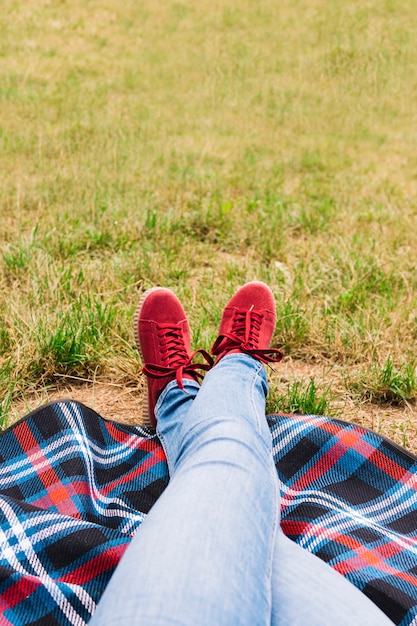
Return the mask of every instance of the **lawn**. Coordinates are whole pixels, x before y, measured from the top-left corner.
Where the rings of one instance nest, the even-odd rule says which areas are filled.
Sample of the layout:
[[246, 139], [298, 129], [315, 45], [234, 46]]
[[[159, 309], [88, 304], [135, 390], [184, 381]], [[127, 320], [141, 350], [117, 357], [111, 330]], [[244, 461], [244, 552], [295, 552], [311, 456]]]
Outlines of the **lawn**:
[[182, 300], [191, 320], [194, 346], [209, 348], [215, 338], [222, 308], [238, 285], [256, 278], [266, 281], [275, 293], [278, 317], [274, 343], [286, 356], [272, 373], [268, 410], [324, 413], [358, 421], [417, 451], [416, 267], [417, 239], [417, 22], [414, 0], [351, 0], [348, 4], [329, 0], [231, 0], [227, 2], [152, 0], [117, 2], [113, 0], [3, 0], [0, 22], [0, 418], [4, 426], [46, 399], [71, 391], [75, 397], [92, 392], [92, 402], [105, 390], [99, 409], [104, 416], [113, 393], [128, 400], [132, 420], [140, 418], [141, 366], [134, 346], [132, 316], [142, 290], [157, 284], [172, 288]]

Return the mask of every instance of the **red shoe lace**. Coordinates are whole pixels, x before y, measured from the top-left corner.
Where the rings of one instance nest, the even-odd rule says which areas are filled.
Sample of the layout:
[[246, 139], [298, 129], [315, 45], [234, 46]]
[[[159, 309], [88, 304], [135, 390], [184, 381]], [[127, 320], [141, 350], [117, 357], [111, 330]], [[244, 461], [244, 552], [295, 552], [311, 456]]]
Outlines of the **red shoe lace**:
[[[161, 364], [146, 363], [141, 371], [147, 376], [154, 379], [169, 377], [176, 380], [179, 387], [184, 388], [182, 380], [185, 374], [189, 375], [195, 380], [202, 379], [204, 375], [197, 370], [208, 371], [213, 366], [214, 362], [212, 358], [206, 351], [201, 349], [196, 351], [189, 355], [185, 347], [182, 334], [182, 329], [180, 325], [164, 324], [157, 325], [157, 336], [159, 340], [160, 348]], [[194, 357], [200, 353], [207, 363], [193, 362]]]
[[282, 360], [282, 355], [281, 351], [275, 348], [258, 348], [263, 316], [261, 312], [254, 310], [253, 305], [248, 309], [236, 311], [232, 326], [231, 332], [219, 336], [215, 342], [211, 351], [213, 355], [218, 355], [221, 357], [233, 350], [238, 350], [254, 357], [264, 363], [278, 362]]

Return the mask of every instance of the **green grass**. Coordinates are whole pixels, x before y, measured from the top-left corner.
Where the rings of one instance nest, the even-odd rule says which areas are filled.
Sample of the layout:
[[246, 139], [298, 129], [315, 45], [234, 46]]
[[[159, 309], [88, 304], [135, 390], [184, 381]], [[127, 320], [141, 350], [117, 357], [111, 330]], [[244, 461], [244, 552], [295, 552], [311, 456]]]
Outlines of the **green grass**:
[[46, 386], [62, 384], [63, 375], [123, 381], [127, 386], [137, 380], [140, 368], [134, 347], [131, 319], [141, 291], [156, 284], [172, 287], [184, 302], [191, 322], [195, 344], [208, 348], [214, 340], [223, 305], [239, 285], [256, 277], [269, 283], [276, 296], [278, 320], [274, 341], [292, 361], [324, 366], [329, 373], [318, 391], [309, 376], [289, 383], [280, 404], [302, 412], [332, 412], [338, 401], [347, 401], [362, 407], [404, 402], [415, 415], [416, 383], [411, 370], [417, 337], [415, 245], [417, 226], [415, 95], [417, 84], [417, 22], [413, 0], [336, 3], [323, 0], [236, 2], [117, 2], [110, 0], [63, 3], [5, 0], [0, 23], [0, 385], [1, 419], [6, 418], [16, 400]]
[[403, 362], [399, 366], [395, 366], [390, 356], [389, 356], [384, 364], [380, 367], [373, 365], [365, 372], [363, 372], [352, 381], [350, 385], [352, 392], [358, 394], [359, 399], [379, 404], [404, 405], [414, 401], [417, 391], [417, 367], [415, 362]]
[[295, 380], [287, 385], [284, 393], [277, 393], [273, 391], [270, 395], [267, 409], [269, 413], [302, 414], [334, 416], [340, 413], [332, 403], [333, 399], [330, 386], [323, 390], [319, 389], [313, 377], [309, 381], [301, 380]]

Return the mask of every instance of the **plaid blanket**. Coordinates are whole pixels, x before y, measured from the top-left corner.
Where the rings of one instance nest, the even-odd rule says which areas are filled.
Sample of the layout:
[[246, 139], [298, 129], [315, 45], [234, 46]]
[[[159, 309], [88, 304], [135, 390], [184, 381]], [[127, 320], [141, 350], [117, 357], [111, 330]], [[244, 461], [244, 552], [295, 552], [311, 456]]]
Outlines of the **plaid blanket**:
[[381, 608], [393, 622], [402, 626], [417, 623], [417, 458], [387, 439], [354, 424], [317, 416], [301, 416], [290, 415], [270, 417], [270, 425], [273, 435], [276, 467], [283, 484], [282, 511], [281, 523], [284, 533], [299, 544], [325, 561], [359, 588]]
[[[159, 440], [144, 428], [126, 426], [103, 420], [94, 411], [77, 402], [63, 401], [41, 407], [0, 435], [0, 601], [1, 625], [49, 626], [87, 623], [131, 537], [169, 481], [166, 462]], [[352, 424], [315, 416], [273, 415], [268, 418], [274, 441], [274, 451], [277, 470], [283, 483], [282, 528], [288, 536], [329, 563], [368, 595], [397, 625], [417, 624], [416, 459], [401, 448], [371, 432]]]

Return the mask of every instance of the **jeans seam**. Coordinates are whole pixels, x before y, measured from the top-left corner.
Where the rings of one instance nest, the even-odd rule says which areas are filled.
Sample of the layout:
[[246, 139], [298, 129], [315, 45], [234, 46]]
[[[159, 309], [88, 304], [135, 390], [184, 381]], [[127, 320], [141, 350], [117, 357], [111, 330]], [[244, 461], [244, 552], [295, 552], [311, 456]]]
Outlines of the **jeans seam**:
[[[269, 561], [268, 570], [269, 568], [269, 577], [272, 585], [272, 578], [274, 558], [274, 549], [281, 518], [280, 508], [281, 492], [279, 481], [276, 471], [275, 464], [271, 453], [270, 459], [271, 477], [273, 483], [275, 495], [275, 504], [276, 502], [274, 517], [271, 524], [270, 542]], [[271, 587], [271, 609], [272, 607], [272, 586]]]
[[267, 450], [268, 454], [271, 454], [271, 450], [270, 446], [266, 443], [262, 434], [261, 421], [266, 419], [264, 410], [262, 414], [259, 413], [255, 399], [256, 385], [260, 376], [263, 366], [264, 368], [263, 364], [258, 362], [251, 382], [250, 397], [251, 408], [255, 416], [256, 426], [256, 431], [259, 438], [262, 443], [263, 447]]
[[256, 383], [259, 376], [259, 364], [258, 364], [252, 377], [251, 386], [250, 398], [252, 409], [256, 418], [256, 425], [257, 431], [260, 435], [261, 430], [260, 427], [260, 422], [259, 415], [254, 396], [255, 392]]
[[174, 470], [170, 456], [168, 453], [168, 446], [164, 435], [158, 432], [158, 436], [165, 454], [166, 459], [168, 468], [169, 480], [172, 477]]

